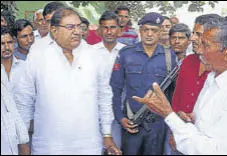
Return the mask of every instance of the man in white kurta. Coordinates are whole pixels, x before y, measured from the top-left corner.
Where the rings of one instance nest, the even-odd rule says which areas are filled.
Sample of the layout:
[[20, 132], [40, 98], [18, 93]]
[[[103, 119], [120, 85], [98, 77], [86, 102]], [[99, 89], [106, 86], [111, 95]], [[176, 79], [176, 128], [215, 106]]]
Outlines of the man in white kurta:
[[[204, 51], [201, 55], [201, 60], [205, 65], [210, 67], [214, 71], [210, 73], [198, 98], [193, 111], [194, 118], [186, 114], [185, 113], [184, 121], [175, 113], [174, 113], [165, 96], [158, 85], [154, 83], [154, 92], [150, 91], [145, 98], [134, 97], [134, 99], [142, 103], [148, 104], [149, 108], [153, 111], [159, 114], [165, 118], [165, 121], [170, 128], [173, 133], [176, 144], [177, 150], [184, 154], [197, 155], [227, 155], [227, 146], [226, 142], [227, 138], [227, 123], [226, 125], [227, 117], [227, 48], [227, 22], [219, 22], [209, 21], [204, 27], [204, 33], [202, 39], [202, 44]], [[185, 118], [188, 122], [185, 122]]]
[[[119, 30], [119, 24], [117, 18], [118, 18], [116, 14], [110, 11], [105, 11], [101, 16], [99, 21], [100, 25], [99, 27], [100, 33], [101, 38], [102, 36], [102, 42], [99, 43], [94, 45], [94, 46], [97, 50], [96, 54], [101, 56], [103, 60], [103, 65], [107, 64], [107, 68], [109, 73], [109, 79], [110, 79], [113, 69], [114, 64], [119, 55], [119, 51], [124, 47], [127, 46], [117, 41], [117, 37]], [[113, 139], [119, 149], [121, 148], [121, 126], [115, 119], [112, 124], [112, 133]]]
[[[61, 25], [69, 25], [69, 23], [74, 26], [73, 35], [77, 36], [71, 40], [73, 44], [78, 41], [79, 45], [72, 50], [73, 60], [71, 64], [63, 53], [64, 49], [58, 45], [61, 43], [54, 42], [49, 45], [47, 49], [38, 53], [31, 53], [26, 62], [26, 72], [18, 84], [15, 98], [19, 110], [27, 126], [30, 120], [34, 118], [34, 132], [32, 142], [32, 154], [101, 154], [103, 146], [103, 136], [111, 133], [111, 126], [113, 119], [113, 115], [111, 102], [112, 98], [112, 92], [109, 84], [108, 73], [105, 69], [99, 56], [94, 53], [94, 49], [84, 42], [80, 42], [78, 38], [79, 26], [77, 26], [80, 21], [73, 10], [61, 9], [54, 13], [60, 15], [60, 11], [64, 11], [71, 14], [62, 17], [60, 21]], [[64, 35], [71, 33], [70, 29], [55, 26], [53, 31], [58, 31], [58, 34], [62, 33], [61, 31], [65, 31]], [[64, 43], [70, 46], [71, 43]], [[57, 36], [57, 40], [62, 39]], [[33, 98], [35, 98], [35, 103], [33, 103]]]

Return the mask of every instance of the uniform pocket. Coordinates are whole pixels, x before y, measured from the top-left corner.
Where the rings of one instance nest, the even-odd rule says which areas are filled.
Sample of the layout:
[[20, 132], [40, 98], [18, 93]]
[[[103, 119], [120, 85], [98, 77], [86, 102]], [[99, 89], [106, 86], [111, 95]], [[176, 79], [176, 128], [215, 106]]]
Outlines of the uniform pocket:
[[164, 77], [164, 79], [167, 75], [167, 72], [163, 70], [159, 69], [156, 69], [155, 72], [155, 76], [158, 77]]
[[167, 76], [167, 72], [165, 70], [157, 69], [155, 71], [155, 78], [156, 80], [155, 81], [160, 84], [162, 83]]
[[142, 85], [142, 81], [143, 77], [142, 76], [143, 72], [143, 68], [142, 65], [131, 65], [127, 66], [126, 70], [127, 78], [128, 82], [127, 82], [130, 86], [138, 88], [139, 87]]

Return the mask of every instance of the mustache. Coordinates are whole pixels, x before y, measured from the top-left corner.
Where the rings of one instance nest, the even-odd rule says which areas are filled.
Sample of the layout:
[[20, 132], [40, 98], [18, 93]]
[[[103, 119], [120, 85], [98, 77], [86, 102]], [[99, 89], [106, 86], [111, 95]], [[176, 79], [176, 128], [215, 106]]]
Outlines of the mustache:
[[12, 52], [14, 52], [12, 50], [8, 49], [2, 52], [8, 53], [7, 52], [11, 53]]
[[154, 38], [152, 37], [148, 37], [150, 38], [144, 38], [147, 40], [154, 40]]
[[81, 35], [77, 34], [75, 34], [71, 37], [74, 38], [79, 38], [77, 39], [81, 38]]
[[104, 37], [113, 37], [113, 35], [107, 35]]

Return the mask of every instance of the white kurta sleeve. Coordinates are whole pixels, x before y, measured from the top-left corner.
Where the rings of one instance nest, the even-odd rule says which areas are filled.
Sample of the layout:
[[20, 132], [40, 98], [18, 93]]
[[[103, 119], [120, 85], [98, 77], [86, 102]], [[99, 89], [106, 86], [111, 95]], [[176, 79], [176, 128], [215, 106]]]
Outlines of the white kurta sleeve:
[[98, 97], [99, 111], [99, 115], [101, 124], [101, 128], [102, 134], [111, 134], [111, 126], [113, 119], [112, 99], [112, 95], [113, 96], [111, 87], [109, 83], [110, 77], [110, 75], [108, 71], [108, 68], [106, 68], [102, 66], [103, 67], [100, 67], [98, 79]]
[[[8, 122], [13, 121], [13, 123], [15, 126], [15, 130], [10, 128], [8, 133], [12, 135], [8, 135], [9, 138], [12, 139], [10, 143], [12, 143], [13, 137], [15, 137], [14, 131], [16, 132], [16, 136], [18, 139], [18, 144], [24, 144], [29, 142], [28, 132], [26, 128], [24, 123], [21, 118], [16, 107], [16, 105], [13, 99], [13, 96], [11, 92], [9, 92], [9, 91], [3, 83], [1, 83], [1, 103], [2, 101], [4, 106], [5, 105], [9, 113], [12, 114], [12, 118], [4, 118], [3, 121], [5, 123], [10, 123]], [[8, 125], [6, 126], [9, 126], [8, 128], [11, 126]], [[6, 120], [8, 121], [5, 121]]]
[[226, 142], [227, 136], [226, 130], [227, 132], [226, 125], [227, 117], [227, 113], [223, 114], [219, 121], [216, 122], [219, 122], [215, 125], [215, 129], [222, 129], [223, 136], [222, 138], [218, 137], [213, 137], [206, 135], [206, 134], [199, 131], [196, 126], [191, 123], [186, 123], [179, 118], [175, 113], [171, 113], [170, 115], [166, 117], [165, 121], [168, 125], [172, 131], [176, 142], [177, 149], [184, 154], [189, 155], [200, 155], [200, 154], [204, 155], [209, 154], [213, 155], [220, 154], [227, 154], [227, 146]]
[[35, 106], [34, 106], [36, 95], [35, 75], [34, 69], [34, 65], [32, 62], [32, 58], [34, 57], [30, 56], [32, 57], [28, 57], [25, 63], [24, 72], [20, 77], [20, 81], [19, 82], [15, 84], [14, 91], [14, 96], [15, 102], [17, 106], [19, 112], [27, 128], [29, 128], [30, 123], [30, 119], [31, 121], [33, 119]]

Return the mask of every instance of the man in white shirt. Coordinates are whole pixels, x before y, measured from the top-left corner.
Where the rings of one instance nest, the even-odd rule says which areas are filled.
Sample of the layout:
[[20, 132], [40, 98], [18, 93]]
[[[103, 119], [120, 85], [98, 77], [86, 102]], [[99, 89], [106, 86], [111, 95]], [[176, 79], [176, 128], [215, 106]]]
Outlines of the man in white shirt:
[[[99, 55], [95, 54], [93, 49], [84, 42], [81, 42], [81, 21], [77, 12], [70, 8], [63, 8], [56, 11], [51, 20], [51, 30], [55, 42], [49, 45], [46, 50], [31, 54], [26, 62], [26, 71], [24, 75], [20, 80], [21, 83], [17, 85], [15, 98], [20, 113], [28, 128], [29, 121], [34, 118], [34, 132], [32, 142], [32, 154], [61, 154], [65, 155], [70, 154], [82, 155], [87, 154], [93, 154], [97, 155], [102, 153], [103, 143], [107, 149], [112, 149], [120, 154], [111, 137], [111, 126], [113, 119], [113, 114], [111, 102], [112, 94], [111, 88], [109, 84], [109, 75], [105, 68], [101, 63], [102, 61]], [[35, 103], [32, 102], [35, 97]]]
[[14, 36], [10, 29], [6, 27], [2, 27], [1, 30], [1, 77], [2, 79], [9, 89], [11, 91], [13, 90], [13, 86], [15, 83], [19, 83], [18, 81], [18, 77], [23, 73], [24, 61], [22, 60], [17, 59], [13, 54], [14, 54], [14, 44], [15, 42], [13, 38], [14, 38]]
[[35, 41], [40, 39], [44, 37], [48, 34], [49, 30], [47, 23], [44, 18], [43, 15], [43, 9], [41, 9], [37, 10], [34, 14], [34, 16], [33, 21], [35, 26], [37, 30], [34, 31], [34, 33]]
[[[15, 41], [13, 40], [14, 36], [10, 29], [6, 27], [1, 27], [1, 154], [16, 155], [18, 154], [18, 143], [26, 143], [30, 140], [29, 139], [27, 135], [27, 130], [24, 124], [20, 118], [15, 105], [12, 94], [14, 84], [19, 83], [17, 78], [22, 74], [23, 69], [24, 65], [22, 60], [18, 60], [15, 56], [13, 56], [14, 49], [14, 45]], [[22, 134], [24, 136], [18, 136]], [[18, 128], [20, 129], [15, 129]]]
[[[97, 55], [101, 55], [101, 56], [103, 59], [103, 64], [108, 66], [109, 77], [111, 77], [113, 67], [115, 60], [116, 60], [120, 50], [125, 46], [125, 45], [117, 41], [117, 36], [119, 32], [119, 24], [118, 17], [115, 13], [110, 11], [107, 11], [103, 13], [99, 20], [99, 25], [100, 23], [99, 30], [100, 35], [102, 38], [102, 42], [99, 43], [93, 46], [96, 48], [97, 48]], [[121, 125], [115, 120], [114, 119], [112, 126], [112, 133], [114, 141], [118, 147], [119, 149], [121, 146]]]
[[35, 40], [34, 44], [31, 46], [29, 54], [30, 53], [38, 52], [38, 53], [45, 50], [49, 44], [51, 44], [53, 41], [50, 31], [50, 22], [52, 17], [56, 10], [61, 8], [65, 6], [62, 3], [58, 2], [51, 2], [47, 4], [46, 5], [43, 10], [43, 16], [45, 21], [47, 32], [48, 34], [44, 37], [38, 40]]
[[184, 154], [205, 154], [203, 155], [209, 154], [213, 155], [222, 154], [227, 154], [227, 146], [226, 142], [227, 136], [227, 127], [226, 123], [227, 119], [227, 109], [226, 105], [227, 97], [227, 31], [227, 21], [223, 22], [215, 22], [211, 20], [204, 27], [204, 31], [202, 39], [203, 52], [201, 55], [201, 61], [207, 66], [212, 69], [213, 73], [210, 73], [198, 98], [193, 111], [193, 116], [189, 116], [185, 115], [184, 121], [177, 116], [173, 111], [170, 105], [165, 96], [158, 85], [154, 83], [154, 92], [150, 90], [144, 98], [135, 97], [133, 98], [139, 102], [147, 104], [150, 110], [155, 112], [159, 114], [164, 117], [166, 122], [172, 131], [176, 142], [177, 151], [178, 150]]
[[15, 36], [16, 36], [18, 47], [15, 48], [14, 55], [17, 58], [21, 60], [26, 60], [28, 54], [31, 46], [34, 42], [34, 38], [33, 27], [31, 23], [27, 20], [23, 19], [19, 19], [15, 21], [14, 32]]

